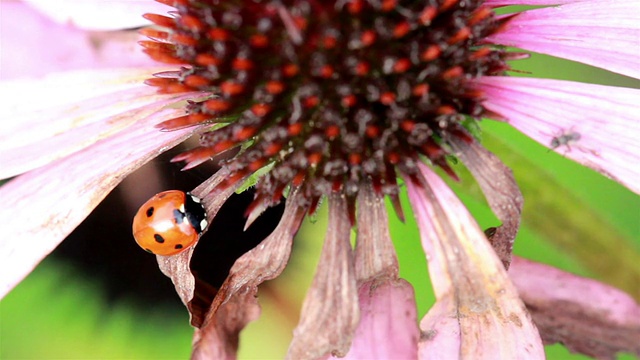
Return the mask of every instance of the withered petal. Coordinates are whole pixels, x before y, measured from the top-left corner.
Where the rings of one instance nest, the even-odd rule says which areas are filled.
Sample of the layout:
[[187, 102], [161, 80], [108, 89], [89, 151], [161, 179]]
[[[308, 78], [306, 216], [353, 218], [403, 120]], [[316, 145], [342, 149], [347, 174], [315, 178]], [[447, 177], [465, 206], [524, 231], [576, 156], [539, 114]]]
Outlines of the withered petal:
[[237, 292], [229, 301], [218, 307], [215, 316], [208, 316], [200, 329], [196, 329], [194, 336], [194, 343], [191, 359], [198, 360], [225, 359], [236, 359], [239, 342], [239, 333], [248, 323], [257, 319], [261, 313], [254, 290], [250, 288], [244, 288], [241, 292]]
[[570, 350], [600, 359], [615, 359], [618, 352], [628, 352], [640, 356], [640, 305], [629, 295], [617, 289], [602, 283], [565, 272], [547, 265], [533, 262], [515, 256], [509, 274], [531, 314], [544, 342], [548, 344], [560, 342]]
[[495, 215], [502, 221], [502, 225], [496, 228], [495, 232], [488, 237], [491, 244], [502, 263], [508, 270], [511, 260], [513, 244], [519, 228], [523, 204], [523, 197], [510, 169], [497, 157], [477, 142], [468, 143], [453, 137], [450, 142], [456, 154], [469, 170], [477, 181]]
[[359, 321], [359, 311], [353, 254], [350, 241], [350, 230], [351, 226], [348, 216], [347, 204], [345, 196], [333, 193], [329, 198], [329, 223], [321, 255], [313, 282], [303, 303], [300, 321], [294, 332], [293, 339], [288, 351], [286, 359], [317, 359], [330, 353], [339, 356], [344, 356], [349, 349], [353, 335]]
[[256, 299], [258, 285], [267, 280], [275, 278], [284, 270], [289, 258], [294, 237], [306, 213], [306, 208], [300, 205], [298, 191], [294, 190], [288, 200], [282, 219], [274, 231], [256, 247], [237, 259], [211, 306], [201, 327], [195, 334], [193, 358], [200, 359], [213, 359], [234, 358], [237, 350], [239, 332], [251, 321], [256, 319], [260, 311]]
[[432, 358], [471, 358], [478, 359], [515, 358], [544, 359], [544, 351], [538, 332], [499, 260], [480, 229], [464, 206], [442, 180], [424, 164], [417, 164], [423, 177], [421, 183], [406, 182], [412, 206], [420, 229], [421, 239], [429, 264], [429, 270], [437, 300], [436, 304], [422, 321], [421, 328], [425, 335], [421, 337], [420, 356], [429, 358], [432, 350], [438, 352], [443, 348], [448, 351], [445, 356]]
[[397, 279], [398, 273], [398, 261], [388, 228], [388, 218], [383, 197], [375, 192], [370, 184], [359, 191], [358, 198], [359, 208], [357, 222], [358, 225], [355, 252], [355, 265], [356, 277], [358, 284], [371, 280], [384, 278]]
[[299, 228], [306, 213], [306, 207], [300, 205], [301, 194], [295, 188], [288, 200], [282, 217], [276, 229], [264, 240], [260, 244], [237, 259], [230, 271], [229, 275], [221, 287], [219, 293], [211, 308], [212, 315], [220, 305], [228, 301], [236, 294], [250, 288], [257, 292], [257, 286], [263, 282], [277, 277], [285, 268], [289, 259], [294, 237]]

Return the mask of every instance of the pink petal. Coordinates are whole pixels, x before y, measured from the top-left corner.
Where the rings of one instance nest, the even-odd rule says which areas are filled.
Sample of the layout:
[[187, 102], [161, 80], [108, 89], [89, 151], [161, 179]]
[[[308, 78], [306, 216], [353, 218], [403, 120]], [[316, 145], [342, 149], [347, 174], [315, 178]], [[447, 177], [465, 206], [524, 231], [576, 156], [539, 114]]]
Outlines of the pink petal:
[[[0, 211], [0, 225], [5, 235], [0, 240], [0, 271], [3, 275], [0, 281], [0, 296], [4, 296], [68, 235], [109, 192], [128, 174], [165, 150], [184, 140], [191, 134], [192, 130], [185, 130], [173, 132], [160, 132], [153, 128], [159, 117], [177, 116], [181, 111], [165, 109], [157, 110], [155, 114], [147, 110], [145, 115], [152, 115], [138, 121], [127, 130], [99, 141], [87, 148], [39, 169], [32, 171], [10, 181], [0, 188], [0, 195], [4, 205]], [[161, 109], [162, 101], [154, 107]]]
[[375, 193], [372, 185], [368, 184], [359, 191], [358, 195], [357, 234], [354, 260], [355, 264], [356, 279], [359, 285], [365, 282], [377, 279], [398, 279], [398, 260], [389, 230], [389, 222], [383, 195]]
[[588, 0], [485, 0], [484, 5], [493, 7], [515, 5], [535, 5], [539, 6], [550, 5], [555, 5], [572, 3], [584, 1]]
[[419, 350], [421, 358], [438, 359], [455, 359], [459, 358], [492, 359], [500, 358], [541, 359], [545, 357], [540, 337], [514, 287], [509, 280], [503, 267], [484, 235], [464, 206], [442, 180], [425, 165], [418, 163], [425, 182], [419, 185], [407, 180], [409, 196], [420, 230], [422, 243], [429, 262], [429, 272], [437, 299], [436, 305], [425, 317], [421, 323], [422, 332], [428, 336], [422, 336]]
[[349, 239], [351, 225], [348, 218], [346, 197], [333, 193], [329, 199], [329, 222], [321, 255], [314, 278], [303, 303], [299, 322], [294, 331], [294, 335], [287, 354], [287, 359], [316, 359], [331, 353], [343, 357], [348, 351], [359, 320], [358, 291], [356, 283], [352, 248]]
[[597, 358], [615, 358], [617, 352], [629, 352], [640, 356], [640, 306], [632, 297], [617, 289], [590, 279], [577, 276], [546, 265], [515, 257], [509, 273], [521, 296], [530, 309], [542, 336], [546, 343], [561, 342], [572, 351], [579, 352]]
[[20, 80], [0, 83], [0, 96], [5, 101], [0, 110], [0, 161], [3, 165], [0, 171], [0, 178], [10, 177], [44, 165], [68, 155], [127, 128], [136, 123], [139, 119], [150, 115], [166, 104], [157, 105], [159, 100], [173, 98], [157, 95], [152, 87], [144, 85], [142, 81], [150, 76], [150, 70], [119, 70], [96, 72], [76, 72], [53, 75], [41, 80]]
[[143, 13], [153, 13], [164, 14], [173, 9], [165, 5], [154, 1], [110, 0], [91, 1], [83, 0], [58, 0], [54, 1], [46, 0], [24, 0], [29, 4], [60, 24], [73, 25], [79, 28], [90, 30], [112, 30], [127, 29], [150, 25], [150, 21], [142, 18]]
[[[416, 322], [416, 310], [414, 293], [410, 284], [403, 280], [395, 280], [393, 281], [386, 281], [379, 285], [376, 281], [363, 284], [359, 289], [359, 294], [361, 318], [349, 352], [344, 359], [417, 359], [418, 340], [420, 336], [420, 332]], [[330, 359], [339, 359], [334, 356]]]
[[504, 30], [489, 36], [486, 40], [496, 44], [512, 46], [573, 60], [637, 78], [640, 78], [640, 64], [638, 60], [638, 50], [640, 46], [640, 3], [636, 0], [615, 0], [611, 1], [590, 1], [578, 2], [557, 7], [538, 9], [524, 12], [516, 16], [508, 22]]
[[483, 104], [489, 110], [502, 116], [517, 129], [544, 145], [550, 147], [554, 138], [569, 134], [579, 134], [579, 139], [557, 147], [555, 151], [616, 180], [638, 194], [640, 190], [640, 143], [637, 139], [640, 135], [640, 90], [545, 79], [502, 77], [485, 77], [477, 80], [479, 89], [485, 92], [486, 99]]
[[[56, 23], [23, 3], [1, 1], [0, 6], [0, 45], [2, 49], [0, 56], [2, 67], [0, 79], [4, 80], [22, 77], [39, 77], [53, 72], [79, 69], [84, 69], [150, 66], [158, 66], [142, 50], [137, 41], [144, 38], [135, 31], [88, 32], [69, 25]], [[49, 1], [50, 5], [58, 2]]]

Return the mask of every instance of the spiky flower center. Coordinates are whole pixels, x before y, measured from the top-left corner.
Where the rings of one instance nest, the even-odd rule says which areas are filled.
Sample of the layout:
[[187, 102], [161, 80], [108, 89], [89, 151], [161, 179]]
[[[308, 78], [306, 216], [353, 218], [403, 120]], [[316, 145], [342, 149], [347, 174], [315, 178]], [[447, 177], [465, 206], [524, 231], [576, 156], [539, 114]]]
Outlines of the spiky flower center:
[[481, 95], [470, 86], [470, 80], [482, 76], [502, 74], [507, 68], [504, 51], [482, 45], [482, 39], [498, 30], [501, 25], [490, 8], [482, 6], [482, 1], [459, 0], [352, 0], [330, 1], [304, 0], [160, 0], [178, 9], [174, 17], [147, 15], [149, 19], [170, 30], [146, 29], [145, 33], [158, 41], [143, 43], [152, 57], [163, 62], [189, 65], [175, 72], [159, 74], [148, 82], [166, 92], [203, 91], [206, 97], [188, 104], [187, 115], [163, 123], [162, 127], [170, 129], [202, 122], [224, 124], [202, 135], [200, 147], [177, 157], [192, 167], [232, 147], [242, 149], [225, 164], [232, 174], [224, 184], [232, 185], [267, 165], [272, 167], [257, 185], [257, 202], [276, 203], [288, 185], [300, 186], [307, 199], [314, 203], [329, 192], [342, 192], [353, 204], [363, 182], [370, 182], [378, 192], [396, 198], [398, 191], [396, 179], [399, 173], [411, 177], [416, 173], [416, 162], [427, 159], [455, 176], [447, 164], [448, 141], [453, 137], [474, 141], [460, 124], [467, 117], [477, 118], [482, 114]]

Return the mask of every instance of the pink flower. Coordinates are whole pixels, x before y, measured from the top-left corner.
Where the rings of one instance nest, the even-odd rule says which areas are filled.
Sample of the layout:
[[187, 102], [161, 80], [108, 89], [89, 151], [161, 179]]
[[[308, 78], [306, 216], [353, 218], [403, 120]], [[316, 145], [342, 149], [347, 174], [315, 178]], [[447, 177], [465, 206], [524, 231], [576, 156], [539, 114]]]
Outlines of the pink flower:
[[[638, 90], [547, 79], [507, 77], [506, 73], [522, 55], [499, 46], [512, 46], [574, 60], [638, 78], [639, 4], [635, 1], [460, 1], [412, 2], [360, 0], [326, 3], [303, 0], [284, 2], [227, 1], [225, 5], [187, 0], [166, 1], [175, 8], [172, 16], [147, 15], [147, 19], [162, 27], [142, 30], [155, 40], [141, 42], [153, 59], [186, 66], [153, 69], [136, 55], [116, 56], [93, 45], [117, 43], [113, 33], [89, 32], [38, 17], [18, 3], [2, 3], [2, 7], [34, 27], [32, 32], [77, 39], [71, 47], [46, 39], [28, 41], [13, 32], [2, 32], [2, 43], [13, 43], [26, 54], [6, 51], [12, 69], [1, 79], [0, 90], [6, 102], [0, 111], [0, 177], [13, 178], [0, 188], [4, 237], [0, 242], [1, 290], [4, 296], [66, 237], [123, 177], [163, 151], [201, 131], [201, 146], [178, 157], [190, 168], [230, 149], [221, 171], [193, 191], [202, 198], [211, 218], [229, 196], [260, 169], [266, 169], [256, 184], [257, 198], [248, 210], [248, 224], [288, 192], [285, 214], [275, 231], [257, 247], [238, 259], [216, 297], [202, 305], [203, 289], [189, 267], [193, 247], [173, 257], [157, 257], [162, 271], [171, 277], [196, 326], [194, 358], [235, 357], [238, 331], [260, 314], [255, 296], [258, 284], [280, 275], [288, 261], [294, 236], [307, 213], [314, 213], [322, 197], [328, 199], [329, 223], [317, 273], [306, 297], [288, 358], [319, 358], [323, 356], [429, 358], [543, 358], [541, 337], [518, 292], [529, 306], [526, 280], [512, 284], [508, 276], [512, 245], [519, 227], [523, 198], [508, 167], [479, 143], [466, 125], [484, 116], [509, 123], [538, 142], [612, 178], [639, 193]], [[389, 233], [384, 198], [388, 196], [401, 218], [398, 177], [404, 182], [418, 223], [437, 302], [418, 325], [412, 287], [398, 276], [398, 264]], [[502, 225], [485, 235], [459, 201], [427, 163], [458, 179], [449, 162], [454, 155], [474, 176]], [[578, 351], [609, 357], [619, 350], [638, 351], [624, 343], [592, 349], [580, 343], [585, 337], [560, 338]], [[493, 13], [495, 7], [524, 3], [555, 6], [498, 16]], [[598, 317], [625, 335], [635, 327], [612, 315]], [[625, 296], [594, 284], [586, 287], [614, 303]], [[66, 12], [55, 9], [58, 21], [82, 25], [84, 16], [59, 17]], [[352, 227], [357, 226], [355, 250], [349, 242]], [[638, 304], [624, 300], [629, 313], [637, 312]], [[141, 82], [156, 73], [148, 83], [159, 88], [161, 95]], [[540, 327], [543, 340], [558, 339], [546, 335], [549, 327]], [[42, 10], [53, 5], [49, 2], [34, 2]], [[571, 276], [563, 275], [568, 283], [581, 283]], [[91, 10], [75, 3], [71, 10]], [[123, 65], [125, 70], [98, 70]], [[529, 272], [544, 271], [532, 264]], [[21, 77], [46, 75], [38, 80]]]

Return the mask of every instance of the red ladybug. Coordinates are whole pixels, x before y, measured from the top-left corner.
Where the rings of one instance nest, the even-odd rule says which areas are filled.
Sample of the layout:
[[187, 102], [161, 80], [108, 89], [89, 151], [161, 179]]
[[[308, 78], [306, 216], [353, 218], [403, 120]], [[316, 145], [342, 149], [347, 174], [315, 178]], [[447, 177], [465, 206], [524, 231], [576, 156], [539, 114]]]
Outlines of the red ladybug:
[[133, 220], [133, 235], [138, 245], [148, 252], [158, 255], [175, 255], [187, 249], [195, 243], [208, 225], [205, 209], [200, 198], [188, 193], [176, 190], [169, 190], [157, 194], [141, 206]]

